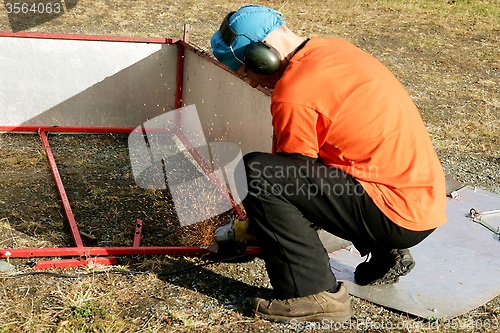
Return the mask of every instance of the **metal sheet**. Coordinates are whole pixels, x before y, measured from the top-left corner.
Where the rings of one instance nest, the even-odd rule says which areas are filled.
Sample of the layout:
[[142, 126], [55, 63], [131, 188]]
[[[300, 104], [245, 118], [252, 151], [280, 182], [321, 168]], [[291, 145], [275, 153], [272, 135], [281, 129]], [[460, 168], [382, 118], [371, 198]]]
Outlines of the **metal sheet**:
[[173, 109], [175, 97], [177, 45], [118, 42], [32, 38], [1, 37], [0, 43], [0, 126], [76, 126], [135, 127], [147, 119]]
[[333, 252], [347, 247], [351, 245], [352, 244], [351, 242], [331, 234], [321, 229], [318, 231], [318, 235], [325, 249], [329, 252]]
[[[148, 120], [176, 108], [178, 45], [168, 44], [142, 43], [127, 41], [78, 40], [38, 38], [0, 37], [0, 126], [6, 126], [125, 127], [133, 128]], [[256, 150], [271, 151], [272, 133], [271, 118], [269, 109], [270, 97], [261, 91], [255, 89], [192, 49], [186, 48], [184, 55], [184, 66], [182, 84], [182, 105], [196, 105], [208, 141], [227, 141], [240, 145], [243, 153]]]
[[225, 141], [235, 143], [240, 146], [243, 153], [251, 151], [271, 151], [272, 139], [272, 129], [270, 109], [270, 97], [261, 91], [254, 88], [232, 74], [224, 70], [208, 60], [192, 52], [186, 52], [185, 61], [183, 89], [183, 102], [187, 105], [196, 105], [207, 141]]
[[[417, 266], [406, 276], [401, 277], [398, 283], [392, 285], [360, 286], [354, 282], [353, 273], [356, 265], [365, 260], [354, 251], [342, 250], [330, 253], [332, 270], [340, 280], [344, 280], [351, 294], [381, 305], [425, 318], [451, 318], [476, 308], [500, 294], [500, 242], [497, 236], [485, 227], [475, 223], [467, 216], [472, 207], [480, 211], [500, 209], [500, 196], [486, 191], [465, 187], [457, 192], [458, 196], [447, 200], [447, 210], [448, 222], [439, 228], [421, 243], [411, 249]], [[490, 216], [489, 222], [494, 225], [499, 217]]]

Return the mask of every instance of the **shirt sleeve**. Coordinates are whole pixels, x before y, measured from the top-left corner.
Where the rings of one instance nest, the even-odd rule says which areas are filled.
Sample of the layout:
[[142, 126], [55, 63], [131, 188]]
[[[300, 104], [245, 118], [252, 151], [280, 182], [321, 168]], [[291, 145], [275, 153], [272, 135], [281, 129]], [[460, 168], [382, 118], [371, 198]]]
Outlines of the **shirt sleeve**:
[[276, 102], [271, 105], [272, 120], [274, 131], [274, 137], [273, 152], [277, 153], [298, 154], [308, 156], [314, 158], [318, 157], [319, 148], [317, 131], [318, 119], [318, 114], [315, 110], [303, 106], [280, 102]]

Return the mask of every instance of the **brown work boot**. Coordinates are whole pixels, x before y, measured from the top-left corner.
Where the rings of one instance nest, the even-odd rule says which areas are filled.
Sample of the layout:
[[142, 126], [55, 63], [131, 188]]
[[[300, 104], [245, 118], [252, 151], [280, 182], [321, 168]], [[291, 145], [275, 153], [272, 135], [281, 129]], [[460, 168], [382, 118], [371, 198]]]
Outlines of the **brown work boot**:
[[270, 301], [260, 298], [254, 298], [253, 308], [256, 315], [268, 320], [274, 321], [287, 322], [292, 320], [301, 321], [316, 321], [329, 320], [339, 322], [347, 321], [352, 315], [350, 297], [344, 284], [340, 281], [338, 292], [332, 293], [326, 291], [312, 295], [303, 297], [280, 300], [275, 299]]
[[383, 253], [372, 253], [370, 260], [362, 263], [357, 266], [354, 275], [355, 280], [358, 284], [363, 285], [393, 284], [399, 281], [399, 277], [408, 274], [416, 264], [409, 250], [407, 249], [394, 249]]

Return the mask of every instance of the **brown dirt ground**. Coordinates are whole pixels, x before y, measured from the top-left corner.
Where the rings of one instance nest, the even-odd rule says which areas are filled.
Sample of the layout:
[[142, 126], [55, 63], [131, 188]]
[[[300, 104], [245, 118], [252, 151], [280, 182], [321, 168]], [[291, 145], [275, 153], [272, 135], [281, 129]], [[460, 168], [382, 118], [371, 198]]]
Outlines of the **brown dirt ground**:
[[[420, 109], [445, 171], [464, 183], [500, 193], [500, 61], [500, 1], [321, 1], [308, 1], [256, 1], [281, 10], [286, 16], [290, 27], [303, 36], [320, 35], [341, 37], [353, 42], [385, 63], [405, 85]], [[101, 266], [49, 271], [60, 275], [28, 275], [21, 278], [0, 278], [0, 332], [286, 332], [290, 327], [252, 318], [247, 301], [257, 294], [269, 294], [268, 280], [261, 259], [246, 262], [210, 264], [206, 259], [175, 256], [120, 257], [120, 265], [112, 268]], [[214, 226], [224, 221], [213, 221], [187, 229], [177, 227], [172, 217], [169, 195], [163, 191], [143, 191], [134, 184], [127, 156], [126, 136], [114, 134], [88, 135], [50, 135], [50, 141], [80, 229], [97, 237], [97, 245], [131, 245], [135, 220], [142, 217], [145, 221], [143, 245], [179, 245], [208, 243]], [[8, 16], [0, 5], [0, 30], [102, 35], [182, 38], [184, 23], [190, 23], [190, 43], [209, 51], [208, 38], [219, 25], [222, 16], [244, 2], [212, 1], [89, 1], [65, 0], [66, 11], [60, 15]], [[62, 209], [38, 135], [0, 134], [0, 248], [70, 246], [71, 242]], [[408, 324], [402, 332], [428, 332], [431, 322], [377, 306], [361, 299], [353, 298], [354, 321], [382, 321]], [[485, 320], [498, 320], [500, 313], [499, 297], [458, 318], [464, 323]], [[18, 273], [30, 273], [34, 260], [10, 260]], [[475, 329], [465, 325], [455, 331], [491, 331], [485, 328]], [[386, 330], [374, 327], [366, 332], [381, 332]], [[201, 265], [186, 271], [178, 270]]]

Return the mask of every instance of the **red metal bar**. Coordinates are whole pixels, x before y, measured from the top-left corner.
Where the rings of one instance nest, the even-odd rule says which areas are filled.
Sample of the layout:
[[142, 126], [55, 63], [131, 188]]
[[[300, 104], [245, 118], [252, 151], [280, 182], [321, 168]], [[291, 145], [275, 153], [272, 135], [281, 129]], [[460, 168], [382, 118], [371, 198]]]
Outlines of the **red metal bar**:
[[63, 259], [43, 261], [38, 262], [33, 268], [35, 270], [51, 269], [58, 268], [79, 267], [98, 264], [103, 265], [115, 265], [119, 263], [116, 257], [95, 257], [97, 258], [81, 259]]
[[184, 44], [178, 43], [180, 44], [177, 44], [178, 49], [177, 62], [176, 85], [175, 106], [176, 110], [182, 107], [182, 91], [183, 87], [184, 57], [185, 57], [184, 50]]
[[128, 128], [106, 127], [88, 127], [66, 126], [0, 126], [0, 132], [52, 132], [75, 133], [122, 133], [126, 134], [132, 132], [135, 128]]
[[84, 246], [70, 205], [60, 174], [58, 170], [57, 165], [50, 146], [46, 132], [42, 131], [40, 135], [50, 166], [62, 203], [70, 228], [71, 233], [76, 246], [78, 247], [82, 247]]
[[[23, 258], [46, 257], [79, 257], [84, 258], [102, 256], [115, 256], [138, 255], [201, 255], [211, 253], [207, 248], [198, 246], [148, 246], [132, 247], [76, 247], [54, 248], [34, 248], [12, 249], [0, 249], [0, 258]], [[259, 247], [249, 246], [244, 253], [251, 255], [257, 255], [261, 253]]]
[[20, 32], [0, 31], [0, 37], [34, 38], [48, 39], [69, 40], [99, 41], [120, 42], [154, 43], [159, 44], [175, 43], [177, 39], [158, 38], [144, 37], [133, 37], [115, 36], [93, 35], [60, 34], [49, 33], [29, 32]]
[[139, 247], [140, 245], [142, 234], [143, 221], [141, 219], [137, 219], [134, 237], [133, 246], [134, 247]]

